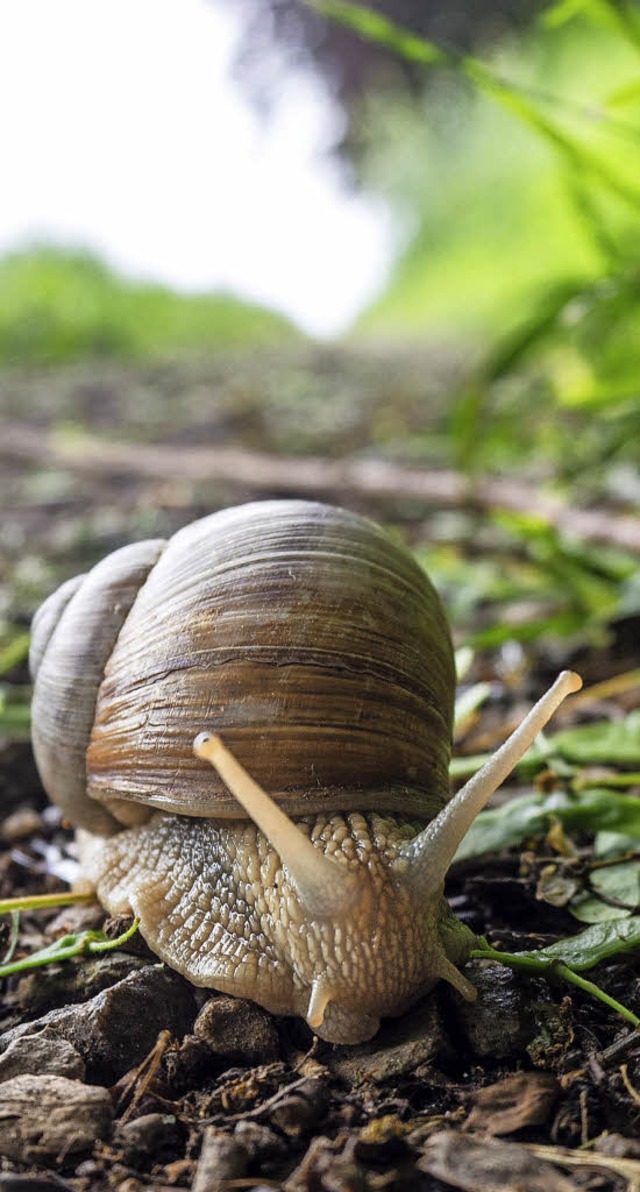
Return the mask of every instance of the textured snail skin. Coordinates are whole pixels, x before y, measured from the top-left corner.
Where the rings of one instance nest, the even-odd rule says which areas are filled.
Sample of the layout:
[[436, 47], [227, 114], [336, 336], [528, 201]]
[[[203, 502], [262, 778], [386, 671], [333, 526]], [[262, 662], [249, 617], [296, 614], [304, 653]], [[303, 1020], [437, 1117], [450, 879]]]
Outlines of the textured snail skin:
[[331, 996], [321, 1022], [313, 1025], [317, 1035], [332, 1042], [353, 1044], [373, 1037], [383, 1016], [399, 1014], [440, 978], [451, 980], [468, 998], [474, 991], [453, 965], [464, 962], [473, 944], [473, 934], [453, 916], [443, 896], [421, 904], [401, 881], [394, 880], [393, 865], [398, 859], [398, 845], [416, 836], [416, 825], [371, 813], [317, 815], [296, 820], [296, 825], [323, 853], [339, 859], [359, 878], [359, 897], [338, 916], [309, 919], [279, 858], [262, 833], [250, 823], [158, 815], [141, 828], [127, 830], [103, 843], [83, 833], [80, 842], [84, 873], [94, 882], [100, 901], [113, 913], [136, 913], [155, 952], [194, 983], [254, 1000], [276, 1014], [307, 1016], [313, 982], [322, 974], [325, 989]]
[[453, 917], [442, 893], [448, 866], [473, 819], [567, 693], [581, 684], [565, 672], [483, 771], [450, 800], [448, 774], [455, 674], [450, 634], [439, 598], [415, 560], [377, 525], [344, 510], [308, 502], [270, 501], [222, 511], [184, 528], [167, 542], [156, 540], [124, 547], [52, 595], [34, 619], [31, 653], [34, 751], [45, 789], [77, 828], [82, 874], [109, 912], [134, 912], [150, 948], [194, 983], [253, 999], [275, 1013], [301, 1016], [327, 1041], [354, 1043], [373, 1037], [383, 1016], [397, 1015], [442, 978], [471, 1000], [476, 991], [458, 970], [473, 946], [473, 934]]

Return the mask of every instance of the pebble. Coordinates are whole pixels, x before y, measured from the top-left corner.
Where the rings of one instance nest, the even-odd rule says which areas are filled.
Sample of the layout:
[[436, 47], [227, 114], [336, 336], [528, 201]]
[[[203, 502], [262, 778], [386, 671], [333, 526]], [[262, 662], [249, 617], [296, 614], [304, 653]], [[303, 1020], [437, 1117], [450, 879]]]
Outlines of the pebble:
[[269, 1114], [270, 1123], [290, 1138], [296, 1139], [310, 1132], [325, 1117], [329, 1104], [329, 1092], [325, 1082], [316, 1078], [307, 1078], [300, 1082], [290, 1094], [286, 1094], [276, 1104]]
[[55, 939], [62, 935], [80, 932], [86, 930], [100, 930], [105, 922], [105, 912], [97, 902], [72, 904], [62, 908], [56, 916], [48, 922], [44, 930], [45, 937]]
[[366, 1081], [380, 1083], [410, 1075], [427, 1076], [429, 1068], [443, 1056], [449, 1048], [436, 1001], [433, 997], [428, 997], [400, 1018], [387, 1021], [373, 1040], [354, 1046], [335, 1046], [324, 1059], [330, 1071], [351, 1085], [357, 1085]]
[[168, 1157], [182, 1149], [185, 1136], [185, 1129], [172, 1114], [150, 1113], [117, 1126], [115, 1141], [122, 1148], [126, 1162], [135, 1167], [147, 1164], [151, 1159], [154, 1163], [162, 1162]]
[[531, 989], [523, 979], [505, 967], [472, 960], [465, 968], [465, 976], [469, 978], [478, 991], [477, 1001], [466, 1002], [455, 990], [450, 992], [455, 1015], [472, 1051], [477, 1057], [501, 1059], [521, 1054], [535, 1034], [536, 1027], [531, 1008]]
[[42, 815], [33, 808], [27, 806], [19, 808], [7, 816], [0, 825], [0, 836], [4, 842], [11, 843], [25, 839], [43, 831]]
[[234, 1137], [227, 1134], [212, 1126], [207, 1126], [204, 1132], [202, 1147], [191, 1192], [223, 1192], [228, 1182], [244, 1178], [248, 1165], [248, 1155], [242, 1144]]
[[37, 1034], [47, 1029], [57, 1037], [69, 1041], [85, 1061], [87, 1081], [111, 1086], [132, 1068], [139, 1064], [152, 1049], [161, 1030], [166, 1030], [179, 1039], [191, 1028], [195, 1014], [195, 1005], [190, 985], [176, 973], [159, 964], [132, 971], [125, 978], [83, 1004], [67, 1006], [52, 1010], [37, 1020], [13, 1028], [0, 1036], [0, 1056], [14, 1040]]
[[72, 1044], [46, 1027], [42, 1032], [15, 1038], [0, 1056], [0, 1082], [4, 1082], [18, 1076], [31, 1074], [36, 1075], [49, 1074], [63, 1076], [69, 1079], [83, 1080], [85, 1075], [85, 1065], [81, 1056]]
[[31, 1013], [41, 1014], [49, 1010], [89, 1000], [97, 994], [121, 981], [131, 973], [145, 967], [145, 962], [116, 951], [94, 959], [84, 957], [60, 964], [40, 968], [22, 978], [18, 985], [18, 998], [21, 1008]]
[[78, 1081], [51, 1075], [22, 1075], [0, 1084], [0, 1154], [15, 1161], [54, 1167], [70, 1156], [87, 1154], [97, 1139], [106, 1139], [111, 1135], [113, 1112], [111, 1098], [107, 1090], [86, 1085]]
[[549, 1162], [535, 1157], [520, 1144], [460, 1135], [457, 1131], [442, 1130], [432, 1135], [424, 1145], [424, 1153], [416, 1165], [420, 1170], [466, 1192], [523, 1192], [574, 1192], [576, 1185], [564, 1176]]
[[617, 1158], [627, 1158], [640, 1159], [640, 1138], [628, 1138], [616, 1133], [608, 1134], [606, 1132], [594, 1141], [594, 1149], [601, 1154]]
[[240, 1119], [235, 1128], [234, 1135], [241, 1143], [251, 1160], [260, 1163], [272, 1158], [286, 1155], [289, 1146], [284, 1138], [268, 1127], [253, 1120], [245, 1119]]
[[277, 1058], [279, 1053], [279, 1037], [272, 1017], [258, 1005], [247, 1000], [224, 995], [210, 998], [201, 1009], [193, 1028], [194, 1035], [205, 1042], [210, 1052], [218, 1056], [231, 1057], [251, 1063], [266, 1063]]

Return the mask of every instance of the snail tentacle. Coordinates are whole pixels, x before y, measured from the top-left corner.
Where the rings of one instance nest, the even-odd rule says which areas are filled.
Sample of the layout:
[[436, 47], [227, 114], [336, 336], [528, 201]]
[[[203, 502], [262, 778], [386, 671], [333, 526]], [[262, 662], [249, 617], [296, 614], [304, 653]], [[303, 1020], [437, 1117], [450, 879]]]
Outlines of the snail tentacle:
[[410, 865], [405, 871], [405, 880], [426, 899], [434, 896], [441, 887], [458, 848], [477, 815], [520, 760], [566, 696], [582, 688], [582, 679], [575, 672], [563, 671], [552, 686], [533, 707], [523, 721], [502, 746], [466, 784], [420, 834], [400, 848], [400, 860]]
[[306, 1015], [306, 1020], [309, 1026], [315, 1030], [322, 1026], [325, 1016], [326, 1010], [332, 998], [332, 990], [326, 981], [323, 977], [319, 977], [313, 983]]
[[340, 863], [320, 853], [286, 814], [252, 778], [223, 743], [219, 735], [202, 732], [195, 738], [193, 748], [196, 756], [209, 762], [241, 805], [277, 852], [288, 871], [305, 911], [315, 918], [330, 918], [339, 914], [344, 916], [353, 902], [359, 888], [357, 876], [346, 871]]

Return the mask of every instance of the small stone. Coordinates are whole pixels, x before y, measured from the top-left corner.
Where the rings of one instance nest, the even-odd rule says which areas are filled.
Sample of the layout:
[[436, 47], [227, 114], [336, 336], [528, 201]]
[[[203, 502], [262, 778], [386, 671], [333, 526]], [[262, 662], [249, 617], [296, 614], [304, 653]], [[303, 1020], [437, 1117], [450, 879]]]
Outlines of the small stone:
[[467, 1002], [455, 990], [448, 991], [459, 1025], [464, 1033], [474, 1054], [481, 1058], [490, 1057], [500, 1059], [521, 1054], [535, 1034], [535, 1024], [531, 1010], [531, 989], [522, 978], [504, 967], [472, 960], [465, 968], [465, 976], [469, 978], [478, 991], [478, 998], [473, 1002]]
[[387, 1021], [373, 1041], [353, 1046], [335, 1046], [326, 1058], [326, 1063], [332, 1073], [354, 1086], [368, 1080], [379, 1083], [416, 1073], [423, 1075], [449, 1048], [435, 998], [429, 997], [421, 1002], [401, 1018]]
[[184, 979], [160, 963], [132, 972], [121, 981], [100, 993], [84, 1004], [67, 1006], [53, 1010], [36, 1020], [13, 1028], [0, 1036], [0, 1054], [4, 1053], [14, 1040], [40, 1033], [47, 1028], [58, 1037], [69, 1041], [85, 1061], [87, 1081], [111, 1086], [133, 1067], [140, 1063], [151, 1050], [161, 1030], [168, 1030], [174, 1037], [181, 1038], [192, 1025], [195, 1009], [191, 988]]
[[21, 979], [18, 986], [18, 997], [20, 1006], [31, 1013], [41, 1014], [52, 1009], [86, 1001], [97, 994], [121, 981], [131, 973], [145, 967], [145, 961], [118, 952], [106, 954], [99, 958], [78, 958], [63, 964], [40, 968]]
[[307, 1078], [298, 1084], [289, 1094], [285, 1094], [277, 1103], [269, 1114], [269, 1119], [273, 1125], [288, 1137], [298, 1138], [309, 1132], [325, 1117], [329, 1102], [329, 1094], [326, 1084], [319, 1079]]
[[573, 1192], [575, 1185], [567, 1179], [549, 1162], [535, 1157], [521, 1144], [472, 1137], [453, 1131], [442, 1130], [431, 1136], [424, 1145], [424, 1154], [417, 1162], [418, 1169], [466, 1192], [528, 1192]]
[[103, 925], [105, 918], [105, 913], [102, 907], [96, 902], [89, 903], [78, 903], [62, 908], [56, 916], [46, 925], [44, 933], [47, 937], [55, 939], [62, 935], [76, 933], [86, 930], [99, 930]]
[[6, 817], [0, 825], [0, 837], [8, 843], [19, 841], [41, 832], [43, 828], [42, 818], [39, 812], [30, 807], [21, 807]]
[[306, 1192], [310, 1189], [318, 1188], [354, 1192], [364, 1192], [371, 1186], [363, 1168], [357, 1161], [355, 1153], [357, 1141], [354, 1137], [349, 1138], [339, 1137], [335, 1139], [321, 1136], [314, 1138], [301, 1162], [282, 1185], [284, 1192]]
[[248, 1155], [242, 1144], [234, 1137], [221, 1131], [217, 1127], [207, 1126], [204, 1132], [201, 1152], [191, 1192], [222, 1192], [228, 1181], [240, 1179], [245, 1175], [248, 1165]]
[[262, 1163], [267, 1159], [287, 1155], [289, 1145], [284, 1138], [268, 1127], [255, 1121], [245, 1118], [236, 1124], [234, 1135], [241, 1143], [252, 1161]]
[[210, 1051], [219, 1056], [230, 1057], [251, 1063], [260, 1062], [266, 1063], [277, 1058], [279, 1051], [279, 1037], [273, 1020], [269, 1014], [253, 1002], [228, 996], [217, 996], [209, 999], [198, 1014], [193, 1029], [196, 1036], [205, 1041]]
[[38, 1034], [28, 1035], [14, 1039], [0, 1056], [0, 1083], [26, 1074], [39, 1075], [50, 1074], [83, 1081], [85, 1074], [85, 1065], [83, 1059], [70, 1042], [57, 1036], [51, 1031], [46, 1029]]
[[[136, 931], [126, 942], [123, 946], [123, 950], [129, 955], [142, 958], [147, 963], [153, 963], [157, 961], [157, 955], [149, 946], [140, 931]], [[134, 918], [130, 915], [115, 915], [106, 919], [103, 930], [109, 940], [116, 940], [127, 932], [132, 925]]]
[[616, 1133], [605, 1134], [594, 1141], [594, 1149], [600, 1153], [615, 1158], [627, 1158], [640, 1159], [640, 1138], [628, 1138]]
[[182, 1149], [185, 1135], [184, 1128], [173, 1115], [150, 1113], [118, 1126], [115, 1140], [122, 1148], [126, 1161], [135, 1167], [150, 1161], [161, 1162]]
[[101, 1171], [100, 1164], [93, 1159], [89, 1159], [80, 1163], [76, 1168], [74, 1173], [77, 1178], [90, 1179], [94, 1179], [100, 1175]]
[[88, 1153], [97, 1139], [106, 1139], [111, 1135], [113, 1112], [111, 1099], [107, 1090], [85, 1085], [78, 1081], [50, 1075], [23, 1075], [0, 1084], [0, 1154], [22, 1163], [56, 1166], [69, 1156]]

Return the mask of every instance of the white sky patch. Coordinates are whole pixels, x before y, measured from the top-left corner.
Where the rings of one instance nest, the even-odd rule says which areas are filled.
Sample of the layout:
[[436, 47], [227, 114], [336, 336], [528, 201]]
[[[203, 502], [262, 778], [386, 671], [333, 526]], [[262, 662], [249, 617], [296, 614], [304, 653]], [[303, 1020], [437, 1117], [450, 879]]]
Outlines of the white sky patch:
[[37, 239], [88, 246], [130, 276], [151, 278], [183, 290], [226, 289], [286, 312], [311, 333], [328, 336], [344, 329], [381, 284], [392, 253], [392, 225], [381, 203], [351, 194], [324, 153], [335, 137], [338, 117], [313, 79], [300, 75], [283, 77], [282, 96], [267, 124], [259, 119], [228, 74], [239, 30], [235, 14], [204, 0], [5, 0], [0, 6], [0, 95], [1, 127], [0, 252]]

